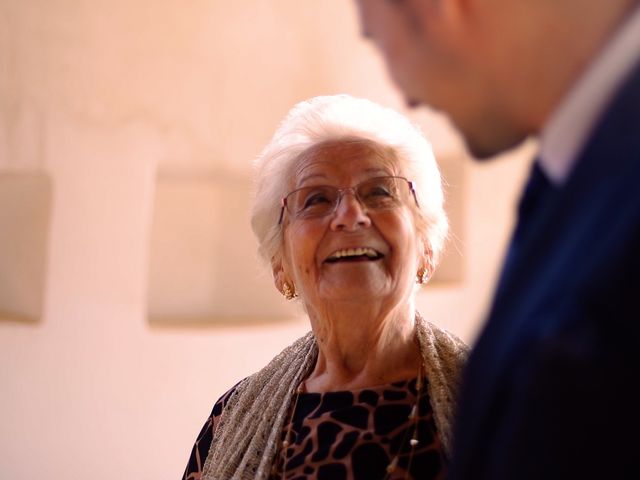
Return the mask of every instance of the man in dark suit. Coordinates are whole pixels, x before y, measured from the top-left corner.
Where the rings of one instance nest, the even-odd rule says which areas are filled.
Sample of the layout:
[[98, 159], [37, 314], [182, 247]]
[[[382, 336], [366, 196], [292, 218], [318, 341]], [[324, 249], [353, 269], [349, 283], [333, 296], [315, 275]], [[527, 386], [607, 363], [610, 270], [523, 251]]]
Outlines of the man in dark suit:
[[519, 218], [488, 317], [471, 355], [463, 381], [450, 478], [455, 479], [586, 479], [640, 478], [640, 388], [636, 384], [640, 379], [640, 15], [638, 0], [357, 0], [363, 32], [382, 51], [391, 75], [411, 105], [426, 104], [447, 113], [475, 157], [484, 159], [515, 146], [531, 134], [539, 138], [540, 149], [519, 206]]

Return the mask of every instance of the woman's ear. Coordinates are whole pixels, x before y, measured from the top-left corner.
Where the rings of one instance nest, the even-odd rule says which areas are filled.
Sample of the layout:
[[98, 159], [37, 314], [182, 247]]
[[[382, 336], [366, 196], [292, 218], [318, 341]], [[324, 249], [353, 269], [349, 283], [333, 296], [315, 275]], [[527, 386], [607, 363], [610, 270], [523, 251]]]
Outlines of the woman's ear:
[[435, 270], [435, 266], [433, 256], [433, 251], [429, 246], [425, 244], [423, 248], [423, 252], [419, 261], [419, 267], [425, 270], [428, 278], [432, 277]]
[[278, 291], [282, 292], [282, 287], [285, 280], [285, 276], [283, 267], [281, 259], [274, 256], [271, 260], [272, 272], [274, 283]]
[[295, 285], [285, 271], [281, 260], [276, 260], [272, 258], [272, 271], [275, 287], [288, 301], [298, 297], [295, 287]]

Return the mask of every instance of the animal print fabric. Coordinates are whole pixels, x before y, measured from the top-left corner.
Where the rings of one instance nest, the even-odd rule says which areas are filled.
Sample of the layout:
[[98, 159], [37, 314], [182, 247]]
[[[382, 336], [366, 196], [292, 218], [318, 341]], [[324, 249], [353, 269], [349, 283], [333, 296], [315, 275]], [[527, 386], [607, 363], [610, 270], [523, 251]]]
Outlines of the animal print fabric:
[[[363, 480], [404, 479], [441, 480], [445, 474], [445, 461], [442, 446], [438, 438], [425, 380], [418, 404], [417, 420], [410, 420], [409, 416], [417, 395], [415, 379], [352, 391], [300, 394], [295, 404], [295, 411], [283, 428], [281, 435], [282, 442], [290, 431], [289, 448], [280, 448], [275, 458], [270, 480]], [[182, 480], [200, 480], [217, 421], [234, 387], [216, 402], [211, 414], [196, 441]], [[392, 474], [387, 473], [387, 466], [398, 454], [398, 466]], [[416, 426], [419, 443], [411, 451], [410, 440]]]

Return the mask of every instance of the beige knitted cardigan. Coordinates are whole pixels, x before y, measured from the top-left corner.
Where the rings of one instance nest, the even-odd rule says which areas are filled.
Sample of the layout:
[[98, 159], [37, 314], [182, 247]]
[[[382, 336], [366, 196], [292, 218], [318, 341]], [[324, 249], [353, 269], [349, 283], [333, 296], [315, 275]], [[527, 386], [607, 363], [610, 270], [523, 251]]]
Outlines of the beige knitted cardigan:
[[[309, 332], [277, 355], [268, 365], [239, 384], [227, 403], [220, 417], [203, 470], [202, 480], [263, 480], [268, 478], [292, 398], [298, 386], [315, 364], [318, 350], [313, 333]], [[455, 336], [423, 320], [420, 315], [416, 313], [416, 330], [428, 383], [428, 388], [436, 425], [446, 456], [451, 454], [452, 430], [460, 372], [466, 360], [468, 350], [466, 345]]]

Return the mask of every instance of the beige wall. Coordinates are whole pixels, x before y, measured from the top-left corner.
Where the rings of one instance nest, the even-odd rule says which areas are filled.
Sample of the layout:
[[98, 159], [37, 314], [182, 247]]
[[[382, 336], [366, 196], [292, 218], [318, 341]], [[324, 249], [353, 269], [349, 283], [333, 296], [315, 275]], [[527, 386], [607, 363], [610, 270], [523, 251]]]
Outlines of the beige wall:
[[[207, 327], [151, 326], [147, 319], [147, 289], [156, 175], [249, 175], [249, 161], [257, 154], [289, 107], [298, 100], [317, 94], [347, 92], [402, 109], [401, 99], [389, 84], [379, 58], [358, 36], [357, 20], [350, 1], [301, 2], [297, 0], [248, 0], [235, 2], [215, 0], [0, 0], [0, 172], [36, 172], [50, 176], [52, 191], [41, 319], [34, 323], [0, 320], [0, 478], [22, 479], [176, 479], [182, 472], [192, 443], [214, 400], [236, 381], [262, 366], [279, 350], [308, 329], [304, 319]], [[464, 253], [464, 278], [459, 283], [428, 286], [417, 300], [424, 315], [472, 342], [492, 289], [529, 151], [525, 149], [487, 165], [465, 163], [464, 220], [455, 245]], [[441, 158], [463, 158], [459, 140], [440, 116], [423, 110], [409, 114], [422, 124]], [[230, 209], [216, 212], [221, 233], [238, 236], [224, 216], [246, 214]], [[243, 276], [226, 279], [242, 293]], [[251, 291], [239, 297], [252, 302]]]

